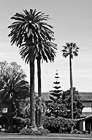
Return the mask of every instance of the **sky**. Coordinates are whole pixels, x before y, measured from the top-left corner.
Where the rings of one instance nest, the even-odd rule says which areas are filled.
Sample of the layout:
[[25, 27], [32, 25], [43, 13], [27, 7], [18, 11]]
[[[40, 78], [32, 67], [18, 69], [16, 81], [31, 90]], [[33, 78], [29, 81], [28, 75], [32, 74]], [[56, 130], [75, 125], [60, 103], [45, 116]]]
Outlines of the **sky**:
[[[69, 75], [69, 58], [64, 58], [62, 55], [62, 46], [66, 45], [67, 42], [71, 43], [72, 42], [76, 43], [76, 44], [79, 48], [79, 50], [78, 57], [74, 57], [73, 62], [72, 60], [73, 78], [73, 85], [78, 91], [83, 92], [92, 92], [92, 0], [0, 0], [0, 61], [4, 61], [5, 60], [8, 62], [17, 62], [22, 68], [28, 77], [25, 79], [29, 81], [29, 65], [24, 62], [21, 57], [19, 53], [19, 51], [16, 45], [11, 46], [10, 39], [8, 35], [10, 31], [7, 27], [12, 24], [13, 20], [9, 19], [17, 12], [23, 12], [23, 10], [36, 9], [38, 13], [40, 11], [41, 11], [47, 15], [49, 15], [48, 25], [50, 23], [53, 27], [55, 42], [57, 45], [58, 50], [55, 59], [54, 63], [50, 63], [42, 62], [42, 76], [41, 74], [42, 80], [42, 92], [44, 92], [49, 91], [53, 89], [53, 83], [55, 80], [55, 76], [56, 70], [58, 70], [59, 76], [59, 82], [60, 80], [62, 90], [68, 90], [70, 86]], [[35, 63], [35, 91], [37, 91], [37, 68]]]

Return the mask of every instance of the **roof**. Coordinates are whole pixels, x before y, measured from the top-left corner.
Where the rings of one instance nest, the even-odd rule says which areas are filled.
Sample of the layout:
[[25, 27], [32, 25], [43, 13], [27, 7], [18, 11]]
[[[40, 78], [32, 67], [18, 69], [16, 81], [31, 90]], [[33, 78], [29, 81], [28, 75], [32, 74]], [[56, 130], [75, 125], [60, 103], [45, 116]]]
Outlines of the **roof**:
[[92, 114], [87, 116], [86, 116], [82, 118], [74, 119], [74, 121], [78, 121], [89, 120], [89, 119], [92, 120]]
[[92, 92], [79, 92], [79, 94], [81, 98], [82, 101], [92, 101]]
[[[79, 92], [79, 94], [81, 98], [82, 101], [92, 101], [92, 92]], [[50, 99], [49, 97], [50, 93], [48, 92], [43, 92], [42, 95], [42, 99], [43, 97], [45, 101], [46, 99], [46, 101]]]
[[76, 121], [79, 121], [91, 119], [92, 121], [92, 114], [88, 115], [87, 115], [82, 118], [76, 119]]

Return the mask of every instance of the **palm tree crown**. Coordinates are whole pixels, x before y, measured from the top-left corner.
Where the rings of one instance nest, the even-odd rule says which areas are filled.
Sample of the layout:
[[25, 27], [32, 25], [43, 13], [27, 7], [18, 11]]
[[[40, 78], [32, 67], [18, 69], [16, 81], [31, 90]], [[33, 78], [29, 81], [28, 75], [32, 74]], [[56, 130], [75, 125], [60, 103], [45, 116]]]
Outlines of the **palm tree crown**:
[[0, 86], [0, 89], [4, 89], [4, 90], [6, 94], [12, 94], [10, 93], [15, 94], [16, 94], [17, 97], [16, 98], [20, 96], [21, 96], [20, 99], [22, 96], [22, 94], [24, 94], [29, 91], [29, 86], [27, 81], [25, 80], [26, 76], [22, 69], [20, 67], [16, 62], [13, 62], [9, 64], [5, 62], [1, 62], [1, 63], [5, 64], [1, 66], [0, 64], [0, 83], [2, 83], [2, 86]]
[[63, 46], [64, 49], [62, 50], [63, 52], [63, 56], [66, 57], [69, 55], [70, 55], [72, 59], [74, 55], [75, 56], [78, 56], [78, 49], [79, 49], [76, 45], [76, 43], [66, 43], [66, 46]]
[[[40, 12], [38, 12], [35, 10], [30, 9], [30, 11], [24, 10], [24, 13], [16, 13], [11, 19], [15, 20], [16, 21], [12, 23], [11, 26], [7, 27], [11, 29], [11, 31], [9, 35], [10, 38], [11, 36], [11, 44], [17, 43], [16, 44], [20, 49], [20, 53], [22, 57], [23, 58], [24, 58], [27, 63], [28, 63], [33, 52], [32, 53], [32, 49], [34, 49], [34, 57], [37, 57], [39, 52], [40, 55], [42, 56], [40, 57], [46, 61], [47, 61], [47, 58], [51, 60], [51, 55], [52, 57], [52, 61], [55, 54], [56, 44], [49, 42], [52, 40], [54, 40], [54, 32], [52, 31], [53, 27], [45, 22], [46, 21], [47, 21], [49, 17], [48, 15], [44, 15], [44, 13]], [[50, 46], [49, 48], [47, 47]]]
[[29, 85], [27, 81], [25, 79], [26, 75], [24, 73], [22, 69], [21, 70], [19, 65], [16, 65], [18, 64], [14, 62], [10, 63], [10, 66], [9, 64], [5, 62], [1, 62], [0, 65], [1, 63], [0, 68], [0, 96], [2, 100], [2, 104], [9, 104], [10, 99], [11, 99], [14, 105], [15, 109], [15, 112], [18, 108], [19, 101], [22, 101], [20, 100], [26, 98], [27, 94], [29, 94]]

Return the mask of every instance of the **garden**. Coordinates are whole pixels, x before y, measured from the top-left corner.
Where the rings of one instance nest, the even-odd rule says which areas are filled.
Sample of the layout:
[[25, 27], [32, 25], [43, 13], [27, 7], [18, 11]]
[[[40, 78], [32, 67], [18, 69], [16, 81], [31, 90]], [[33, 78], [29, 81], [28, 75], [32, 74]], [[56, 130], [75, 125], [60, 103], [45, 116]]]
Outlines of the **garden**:
[[[36, 10], [30, 9], [29, 11], [25, 10], [21, 13], [17, 13], [10, 18], [15, 21], [9, 26], [10, 32], [8, 36], [11, 38], [11, 45], [16, 44], [19, 50], [21, 56], [29, 66], [30, 70], [30, 84], [26, 80], [26, 75], [22, 69], [21, 66], [14, 62], [9, 63], [5, 61], [0, 62], [0, 106], [1, 110], [0, 123], [0, 127], [1, 133], [16, 133], [20, 135], [50, 135], [50, 133], [67, 134], [88, 134], [88, 131], [79, 131], [76, 126], [77, 122], [81, 117], [83, 106], [78, 92], [74, 86], [73, 88], [72, 71], [72, 63], [73, 57], [78, 55], [78, 51], [79, 49], [76, 44], [72, 42], [67, 44], [63, 46], [62, 53], [65, 58], [68, 56], [69, 57], [70, 79], [70, 89], [63, 91], [61, 88], [61, 84], [59, 81], [59, 76], [58, 71], [56, 71], [54, 85], [53, 89], [49, 93], [49, 100], [45, 100], [42, 96], [41, 85], [41, 62], [44, 61], [49, 62], [47, 61], [54, 62], [57, 50], [57, 45], [54, 41], [54, 36], [53, 27], [47, 23], [49, 16], [41, 12], [37, 12]], [[38, 89], [38, 93], [35, 93], [35, 84], [34, 86], [35, 80], [35, 60], [37, 63]]]
[[72, 122], [71, 115], [71, 92], [70, 90], [64, 91], [61, 89], [61, 85], [59, 81], [59, 75], [57, 71], [56, 71], [53, 89], [48, 93], [46, 94], [49, 94], [49, 100], [45, 100], [44, 98], [40, 97], [39, 98], [36, 92], [35, 95], [35, 105], [34, 103], [35, 111], [35, 126], [31, 126], [30, 115], [30, 93], [29, 84], [25, 79], [26, 75], [18, 64], [14, 62], [10, 63], [9, 63], [5, 61], [0, 63], [0, 67], [2, 68], [1, 75], [0, 85], [1, 85], [0, 93], [0, 97], [1, 101], [0, 100], [1, 110], [0, 123], [1, 129], [0, 127], [1, 132], [8, 133], [16, 133], [22, 135], [47, 135], [51, 133], [66, 134], [67, 134], [71, 133], [71, 127], [75, 128], [74, 129], [72, 133], [76, 134], [88, 134], [88, 132], [87, 131], [83, 132], [78, 131], [76, 127], [77, 119], [78, 118], [79, 119], [82, 112], [83, 107], [82, 102], [78, 93], [78, 91], [76, 91], [76, 88], [73, 88], [73, 104], [74, 108], [73, 113], [74, 120]]

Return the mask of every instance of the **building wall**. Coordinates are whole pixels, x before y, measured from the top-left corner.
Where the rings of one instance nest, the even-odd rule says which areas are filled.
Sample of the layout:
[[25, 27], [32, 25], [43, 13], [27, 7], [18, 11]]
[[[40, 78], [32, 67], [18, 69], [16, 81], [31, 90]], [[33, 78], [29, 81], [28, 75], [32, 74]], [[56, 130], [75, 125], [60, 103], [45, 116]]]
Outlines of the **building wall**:
[[82, 111], [83, 112], [92, 112], [92, 108], [90, 107], [84, 107]]
[[83, 108], [82, 112], [92, 112], [92, 102], [86, 102], [88, 101], [84, 102], [83, 103], [84, 108]]

